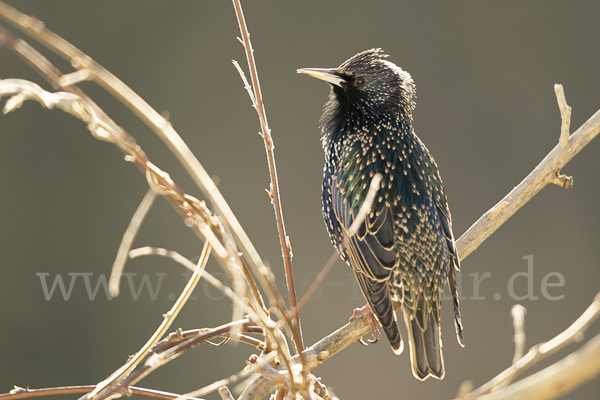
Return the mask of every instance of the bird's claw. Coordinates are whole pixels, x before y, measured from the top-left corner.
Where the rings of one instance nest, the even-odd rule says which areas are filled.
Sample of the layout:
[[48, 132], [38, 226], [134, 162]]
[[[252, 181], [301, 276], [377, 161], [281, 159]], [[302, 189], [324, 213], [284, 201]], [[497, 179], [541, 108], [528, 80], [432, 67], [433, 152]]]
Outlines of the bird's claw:
[[353, 310], [353, 315], [349, 319], [349, 323], [358, 318], [366, 318], [370, 325], [372, 330], [372, 339], [367, 339], [366, 343], [363, 338], [358, 339], [358, 342], [365, 346], [367, 346], [369, 343], [374, 344], [378, 342], [381, 336], [376, 324], [376, 321], [374, 316], [369, 305], [368, 304], [361, 308], [357, 308]]

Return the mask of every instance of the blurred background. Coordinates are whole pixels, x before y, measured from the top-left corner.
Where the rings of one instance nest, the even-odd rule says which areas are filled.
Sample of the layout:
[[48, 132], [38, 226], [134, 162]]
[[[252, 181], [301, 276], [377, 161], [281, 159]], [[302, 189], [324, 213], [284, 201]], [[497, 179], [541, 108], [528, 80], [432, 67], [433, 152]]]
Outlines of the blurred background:
[[[552, 85], [563, 83], [572, 114], [572, 132], [600, 108], [600, 2], [519, 2], [328, 1], [312, 0], [291, 2], [256, 0], [244, 3], [274, 142], [286, 225], [293, 248], [297, 291], [300, 297], [333, 253], [320, 212], [320, 186], [324, 158], [319, 139], [319, 118], [329, 90], [327, 84], [295, 73], [299, 67], [335, 67], [359, 51], [380, 46], [390, 55], [389, 59], [411, 73], [417, 85], [416, 131], [434, 155], [444, 179], [457, 237], [517, 185], [557, 143], [561, 121]], [[92, 139], [84, 124], [69, 115], [28, 102], [19, 110], [0, 118], [0, 394], [16, 385], [34, 388], [98, 383], [145, 343], [186, 283], [183, 268], [161, 258], [138, 259], [128, 263], [120, 297], [109, 301], [102, 287], [94, 293], [98, 279], [107, 278], [123, 233], [148, 186], [143, 175], [112, 145]], [[453, 399], [461, 382], [472, 379], [476, 388], [510, 365], [513, 355], [511, 307], [518, 302], [527, 308], [527, 347], [548, 340], [567, 328], [588, 306], [600, 288], [600, 210], [600, 139], [594, 140], [562, 170], [575, 178], [573, 188], [547, 187], [462, 262], [462, 308], [466, 348], [460, 348], [455, 339], [450, 302], [444, 303], [442, 320], [447, 377], [442, 381], [419, 382], [411, 375], [408, 355], [394, 356], [385, 340], [367, 347], [354, 344], [313, 371], [343, 399], [377, 398]], [[120, 78], [159, 112], [168, 111], [173, 125], [211, 175], [219, 179], [219, 187], [265, 261], [271, 264], [282, 292], [285, 288], [281, 256], [272, 208], [265, 191], [270, 182], [258, 120], [231, 60], [246, 64], [232, 3], [225, 1], [106, 0], [101, 2], [10, 0], [8, 4], [36, 17]], [[188, 392], [239, 371], [253, 349], [244, 345], [200, 346], [146, 378], [138, 386], [180, 393]], [[364, 304], [350, 270], [340, 261], [301, 313], [304, 340], [308, 346], [346, 323], [354, 308]], [[200, 192], [161, 141], [123, 106], [90, 81], [79, 85], [119, 124], [135, 137], [154, 163], [169, 173], [185, 191], [202, 199]], [[167, 247], [191, 258], [200, 254], [201, 244], [167, 203], [159, 198], [134, 245]], [[230, 321], [231, 304], [203, 282], [172, 328], [187, 329], [216, 326]], [[50, 86], [5, 48], [0, 48], [0, 78], [28, 78], [50, 90]], [[599, 378], [568, 395], [571, 400], [598, 399]], [[575, 343], [539, 367], [547, 366], [582, 345]], [[43, 51], [62, 71], [73, 71], [69, 64]], [[584, 341], [600, 332], [598, 321], [585, 335]], [[207, 269], [223, 277], [213, 259]], [[56, 279], [65, 283], [64, 297]], [[91, 293], [82, 274], [89, 278]]]

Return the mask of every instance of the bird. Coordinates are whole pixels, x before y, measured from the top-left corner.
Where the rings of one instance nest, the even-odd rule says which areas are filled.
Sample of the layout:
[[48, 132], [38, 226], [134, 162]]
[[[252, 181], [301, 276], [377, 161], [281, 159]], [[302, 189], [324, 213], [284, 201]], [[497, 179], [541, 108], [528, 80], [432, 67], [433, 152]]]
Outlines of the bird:
[[[408, 333], [412, 374], [421, 381], [431, 377], [443, 380], [445, 373], [442, 346], [440, 318], [442, 293], [447, 282], [453, 299], [455, 329], [458, 342], [464, 348], [462, 323], [455, 274], [460, 271], [460, 263], [452, 228], [452, 221], [444, 186], [436, 163], [427, 148], [415, 133], [413, 125], [413, 112], [415, 107], [416, 87], [410, 74], [388, 60], [382, 49], [376, 48], [358, 53], [336, 68], [303, 68], [296, 71], [330, 83], [330, 93], [321, 118], [321, 141], [325, 155], [322, 189], [322, 213], [332, 243], [341, 257], [352, 269], [372, 314], [382, 327], [394, 353], [401, 354], [405, 348], [394, 307], [400, 308]], [[374, 198], [369, 205], [368, 197]]]

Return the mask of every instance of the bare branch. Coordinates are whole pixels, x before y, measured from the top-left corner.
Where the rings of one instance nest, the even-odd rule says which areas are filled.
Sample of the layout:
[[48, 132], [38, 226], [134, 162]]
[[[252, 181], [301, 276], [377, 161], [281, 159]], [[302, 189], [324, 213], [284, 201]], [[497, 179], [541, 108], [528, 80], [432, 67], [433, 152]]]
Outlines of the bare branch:
[[[269, 195], [273, 204], [285, 269], [287, 288], [289, 296], [291, 309], [296, 308], [297, 304], [292, 266], [292, 254], [291, 245], [285, 229], [283, 214], [279, 192], [278, 178], [276, 168], [273, 142], [270, 129], [268, 125], [266, 114], [262, 98], [261, 89], [255, 63], [253, 50], [241, 5], [240, 0], [232, 0], [235, 10], [242, 37], [241, 41], [245, 49], [247, 59], [251, 78], [253, 85], [253, 95], [242, 71], [236, 63], [234, 63], [244, 81], [245, 86], [249, 93], [259, 118], [266, 150], [271, 182], [269, 191]], [[296, 313], [292, 322], [292, 336], [296, 349], [297, 353], [301, 354], [304, 348], [300, 323], [299, 315]]]
[[[7, 394], [0, 394], [0, 400], [13, 400], [36, 397], [71, 394], [81, 394], [91, 392], [97, 385], [81, 385], [79, 386], [72, 386], [36, 389], [16, 387]], [[133, 387], [129, 387], [130, 393], [134, 395], [142, 396], [162, 400], [173, 400], [181, 396], [176, 394], [144, 388]], [[201, 400], [203, 399], [190, 398], [187, 400]]]
[[514, 338], [515, 346], [515, 351], [513, 359], [513, 364], [517, 362], [522, 357], [524, 353], [526, 336], [524, 328], [525, 318], [527, 311], [522, 305], [518, 304], [513, 306], [511, 310], [511, 315], [513, 318], [513, 324], [515, 332]]
[[[255, 362], [250, 364], [243, 370], [238, 373], [233, 375], [228, 378], [217, 381], [205, 387], [186, 394], [183, 396], [190, 397], [194, 397], [203, 396], [220, 388], [236, 382], [246, 377], [252, 373], [268, 365], [277, 355], [276, 350], [257, 358]], [[180, 398], [176, 400], [184, 400], [184, 398]]]
[[472, 400], [479, 399], [483, 396], [491, 392], [504, 382], [512, 380], [519, 374], [523, 372], [533, 365], [563, 348], [567, 345], [577, 340], [581, 333], [585, 331], [600, 314], [600, 293], [595, 296], [592, 303], [580, 317], [568, 328], [560, 334], [548, 342], [536, 345], [529, 350], [527, 354], [514, 363], [507, 369], [479, 388], [473, 391], [464, 397], [465, 400]]
[[227, 386], [222, 386], [224, 387], [219, 388], [218, 392], [222, 399], [223, 400], [235, 400], [232, 395]]
[[571, 107], [567, 105], [566, 99], [563, 87], [561, 84], [555, 84], [554, 89], [557, 99], [558, 105], [560, 110], [561, 118], [561, 130], [560, 134], [559, 143], [562, 146], [566, 146], [569, 140], [569, 134], [571, 115]]
[[[294, 308], [286, 315], [285, 319], [288, 320], [292, 318], [310, 299], [314, 294], [317, 289], [321, 284], [332, 268], [339, 259], [338, 251], [334, 251], [332, 255], [328, 261], [304, 295]], [[277, 324], [281, 324], [285, 321], [281, 321]]]
[[600, 374], [600, 335], [597, 335], [581, 348], [558, 362], [542, 370], [507, 387], [486, 395], [478, 396], [477, 400], [548, 400], [560, 397], [568, 393]]
[[600, 131], [600, 109], [573, 134], [565, 145], [557, 144], [554, 148], [525, 179], [505, 196], [500, 202], [481, 217], [457, 240], [457, 247], [459, 258], [463, 260], [536, 194], [549, 183], [564, 182], [561, 186], [569, 188], [572, 183], [572, 178], [566, 177], [557, 177], [557, 172], [597, 135]]

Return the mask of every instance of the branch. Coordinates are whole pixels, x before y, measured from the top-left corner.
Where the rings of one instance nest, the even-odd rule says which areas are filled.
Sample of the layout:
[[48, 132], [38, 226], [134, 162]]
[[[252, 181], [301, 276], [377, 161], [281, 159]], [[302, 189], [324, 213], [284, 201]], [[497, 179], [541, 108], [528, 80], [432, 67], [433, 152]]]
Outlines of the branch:
[[[16, 387], [7, 394], [0, 394], [0, 400], [13, 400], [36, 397], [71, 394], [81, 394], [91, 392], [97, 385], [80, 385], [78, 386], [72, 386], [36, 389]], [[181, 396], [176, 394], [144, 388], [133, 387], [129, 387], [130, 392], [132, 395], [136, 395], [163, 400], [173, 400]], [[202, 400], [192, 398], [189, 400]]]
[[[282, 306], [279, 314], [284, 315], [286, 308], [275, 284], [272, 271], [264, 265], [233, 214], [212, 180], [194, 157], [187, 159], [185, 155], [189, 150], [167, 121], [119, 80], [69, 43], [45, 28], [44, 24], [33, 17], [28, 17], [0, 1], [0, 16], [38, 40], [44, 45], [75, 64], [89, 71], [89, 73], [64, 75], [42, 55], [22, 40], [16, 38], [0, 26], [0, 41], [38, 72], [56, 88], [60, 88], [62, 82], [72, 82], [91, 77], [134, 111], [145, 122], [158, 132], [161, 138], [168, 137], [176, 142], [170, 150], [179, 149], [181, 157], [189, 162], [196, 174], [190, 173], [196, 181], [205, 183], [204, 191], [221, 210], [226, 220], [245, 250], [251, 266], [272, 303]], [[194, 232], [210, 242], [234, 284], [234, 288], [240, 288], [239, 277], [245, 276], [254, 294], [258, 293], [252, 277], [236, 248], [236, 244], [230, 238], [220, 220], [213, 215], [204, 203], [182, 192], [168, 175], [155, 166], [131, 137], [111, 119], [88, 97], [76, 86], [61, 88], [80, 97], [65, 110], [87, 123], [90, 130], [96, 138], [114, 143], [126, 154], [126, 160], [132, 162], [144, 172], [150, 186], [166, 198]], [[278, 347], [280, 357], [289, 368], [290, 353], [285, 338], [269, 317], [260, 296], [248, 296], [252, 307], [266, 334], [266, 350]], [[238, 311], [239, 307], [234, 303], [234, 316]], [[181, 148], [178, 143], [183, 144], [185, 149]], [[165, 124], [156, 124], [160, 120]]]
[[[261, 89], [254, 59], [253, 50], [241, 5], [239, 0], [232, 0], [235, 10], [242, 37], [241, 41], [245, 50], [251, 78], [253, 85], [253, 94], [239, 65], [235, 61], [234, 63], [243, 80], [247, 90], [258, 114], [262, 131], [262, 136], [264, 140], [271, 182], [269, 193], [274, 209], [284, 264], [288, 294], [289, 294], [290, 304], [290, 309], [297, 309], [297, 303], [292, 266], [292, 252], [289, 238], [286, 234], [279, 192], [278, 178], [276, 168], [274, 148], [271, 131], [268, 125], [266, 114], [262, 98]], [[293, 337], [297, 352], [301, 353], [304, 348], [299, 316], [296, 312], [292, 321]]]
[[477, 397], [476, 400], [548, 400], [560, 397], [570, 392], [600, 374], [600, 335], [597, 335], [581, 348], [558, 362], [538, 372], [511, 385], [490, 394]]
[[[45, 27], [44, 23], [32, 16], [28, 16], [0, 1], [0, 17], [66, 60], [80, 70], [86, 70], [85, 77], [93, 80], [125, 105], [159, 136], [180, 162], [206, 197], [210, 199], [229, 226], [249, 261], [249, 265], [272, 301], [278, 301], [280, 296], [269, 276], [269, 269], [265, 266], [256, 250], [214, 182], [183, 140], [164, 117], [157, 112], [138, 95], [120, 80], [89, 57], [71, 44]], [[34, 69], [50, 80], [55, 88], [60, 88], [60, 80], [63, 75], [43, 57], [36, 55], [41, 62], [37, 63], [28, 60], [29, 64], [34, 64]], [[222, 255], [220, 243], [210, 242], [217, 254]], [[196, 200], [187, 204], [188, 208], [205, 207]], [[117, 134], [127, 139], [126, 133], [113, 122]], [[81, 92], [76, 86], [62, 88], [66, 91], [76, 90]], [[231, 260], [239, 266], [236, 252]], [[49, 75], [42, 69], [48, 65], [51, 73]], [[24, 58], [27, 56], [14, 49], [11, 49]], [[220, 225], [219, 221], [215, 219], [212, 223]], [[228, 247], [235, 247], [234, 243], [230, 242]], [[180, 211], [186, 217], [185, 209]], [[36, 51], [32, 49], [27, 50], [32, 53]], [[139, 151], [138, 145], [133, 150]], [[180, 190], [177, 194], [184, 195]], [[146, 166], [140, 166], [145, 170]]]
[[555, 353], [574, 341], [578, 340], [580, 336], [600, 315], [600, 293], [595, 296], [591, 305], [586, 310], [571, 326], [551, 340], [545, 343], [539, 344], [531, 348], [527, 354], [514, 363], [507, 369], [479, 388], [464, 396], [464, 400], [475, 400], [491, 392], [500, 385], [515, 378], [516, 376], [550, 355]]
[[[564, 165], [568, 162], [600, 132], [600, 109], [569, 137], [567, 141], [561, 133], [561, 143], [557, 144], [554, 148], [524, 180], [512, 190], [499, 202], [475, 222], [457, 241], [457, 248], [460, 260], [464, 259], [544, 187], [550, 183], [554, 183], [566, 188], [572, 187], [572, 178], [558, 174]], [[563, 128], [565, 125], [566, 113], [561, 113], [563, 117]]]

